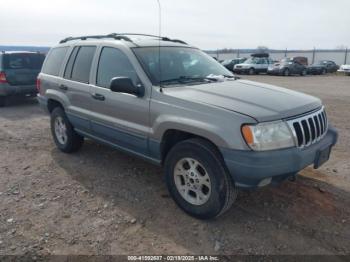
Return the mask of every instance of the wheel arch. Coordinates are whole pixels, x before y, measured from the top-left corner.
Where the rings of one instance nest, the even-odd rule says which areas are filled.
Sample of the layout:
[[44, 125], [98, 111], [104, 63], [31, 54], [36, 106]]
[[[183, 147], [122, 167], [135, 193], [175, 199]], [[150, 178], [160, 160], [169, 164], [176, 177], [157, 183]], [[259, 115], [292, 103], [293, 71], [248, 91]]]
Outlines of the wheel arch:
[[49, 98], [47, 102], [47, 108], [50, 114], [56, 107], [59, 107], [63, 109], [64, 111], [64, 108], [61, 102], [58, 101], [54, 99], [50, 98]]
[[197, 138], [206, 141], [214, 146], [217, 150], [221, 157], [223, 157], [221, 153], [217, 144], [209, 138], [205, 136], [202, 135], [204, 134], [199, 134], [195, 132], [192, 132], [179, 129], [167, 129], [163, 134], [161, 139], [159, 151], [160, 151], [161, 163], [163, 164], [167, 155], [174, 146], [180, 142], [190, 139]]

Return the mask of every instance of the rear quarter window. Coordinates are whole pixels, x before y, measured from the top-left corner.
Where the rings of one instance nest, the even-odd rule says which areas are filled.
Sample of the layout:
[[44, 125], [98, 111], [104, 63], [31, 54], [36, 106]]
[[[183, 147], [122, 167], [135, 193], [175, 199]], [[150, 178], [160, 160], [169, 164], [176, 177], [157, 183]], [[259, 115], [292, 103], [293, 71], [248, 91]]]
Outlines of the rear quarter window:
[[48, 55], [47, 59], [46, 60], [42, 71], [43, 73], [51, 75], [58, 76], [65, 57], [68, 50], [68, 47], [59, 47], [52, 49]]

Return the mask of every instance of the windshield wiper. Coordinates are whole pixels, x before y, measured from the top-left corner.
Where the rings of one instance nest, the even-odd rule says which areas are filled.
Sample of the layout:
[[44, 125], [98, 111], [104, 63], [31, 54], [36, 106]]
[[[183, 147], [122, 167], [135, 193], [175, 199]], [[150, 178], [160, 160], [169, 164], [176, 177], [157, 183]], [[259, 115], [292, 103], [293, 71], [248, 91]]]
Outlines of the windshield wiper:
[[170, 79], [168, 79], [160, 81], [160, 84], [173, 83], [173, 82], [177, 83], [181, 83], [181, 84], [185, 83], [196, 82], [207, 82], [212, 81], [210, 82], [217, 81], [217, 79], [208, 77], [195, 77], [183, 76], [179, 76], [181, 77]]

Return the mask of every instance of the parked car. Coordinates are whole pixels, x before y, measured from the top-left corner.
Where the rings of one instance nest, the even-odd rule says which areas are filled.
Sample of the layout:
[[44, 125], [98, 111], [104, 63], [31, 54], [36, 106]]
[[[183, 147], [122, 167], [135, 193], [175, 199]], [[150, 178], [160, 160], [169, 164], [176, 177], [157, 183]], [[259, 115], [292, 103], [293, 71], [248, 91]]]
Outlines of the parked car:
[[308, 66], [308, 59], [307, 57], [299, 56], [295, 56], [297, 57], [292, 57], [292, 59], [293, 61], [305, 66]]
[[269, 65], [273, 64], [273, 60], [268, 57], [268, 54], [262, 54], [258, 55], [256, 54], [249, 58], [245, 61], [243, 63], [237, 64], [234, 67], [233, 72], [238, 74], [245, 73], [251, 75], [262, 73], [266, 73]]
[[292, 57], [293, 58], [285, 58], [283, 59], [279, 62], [269, 66], [268, 68], [268, 72], [266, 73], [273, 75], [282, 75], [286, 76], [295, 75], [300, 75], [305, 76], [307, 73], [307, 67], [299, 62], [301, 60], [296, 59]]
[[45, 57], [44, 54], [33, 52], [22, 52], [0, 52], [0, 106], [4, 106], [8, 97], [13, 96], [26, 95], [35, 96], [37, 92], [36, 87], [36, 80], [38, 75], [40, 71]]
[[308, 67], [308, 73], [311, 74], [323, 74], [336, 72], [339, 68], [339, 67], [335, 62], [327, 60], [322, 60], [313, 64]]
[[225, 60], [222, 62], [220, 63], [224, 66], [229, 70], [232, 71], [234, 70], [234, 66], [237, 64], [243, 63], [243, 62], [247, 60], [247, 58], [235, 58], [233, 59], [229, 59]]
[[350, 64], [346, 65], [341, 65], [339, 70], [337, 70], [338, 72], [343, 73], [346, 75], [350, 76]]
[[237, 188], [257, 188], [277, 183], [294, 176], [302, 169], [310, 165], [317, 169], [328, 160], [331, 150], [337, 139], [337, 132], [328, 122], [324, 107], [319, 98], [274, 86], [245, 80], [240, 80], [224, 67], [202, 51], [185, 43], [165, 38], [150, 37], [146, 39], [125, 35], [112, 34], [105, 36], [88, 36], [65, 39], [50, 50], [38, 79], [39, 100], [42, 107], [50, 113], [51, 132], [56, 146], [65, 153], [71, 153], [81, 148], [85, 137], [95, 140], [164, 167], [166, 184], [171, 195], [180, 208], [192, 216], [203, 219], [216, 217], [228, 210], [237, 197]]

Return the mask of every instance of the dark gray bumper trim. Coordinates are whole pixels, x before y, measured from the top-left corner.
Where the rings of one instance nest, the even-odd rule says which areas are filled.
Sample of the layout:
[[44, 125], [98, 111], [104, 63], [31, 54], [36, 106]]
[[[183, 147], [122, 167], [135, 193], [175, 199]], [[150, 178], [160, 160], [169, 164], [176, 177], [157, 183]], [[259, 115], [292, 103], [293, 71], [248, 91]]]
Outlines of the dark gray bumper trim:
[[248, 151], [225, 149], [221, 148], [220, 151], [221, 151], [228, 169], [232, 176], [237, 186], [247, 188], [257, 187], [260, 181], [271, 176], [272, 180], [279, 181], [298, 172], [306, 167], [315, 163], [316, 156], [319, 150], [328, 146], [332, 147], [336, 143], [338, 135], [336, 130], [330, 126], [328, 131], [324, 138], [318, 142], [304, 149], [292, 148], [278, 150], [258, 152], [256, 151]]

